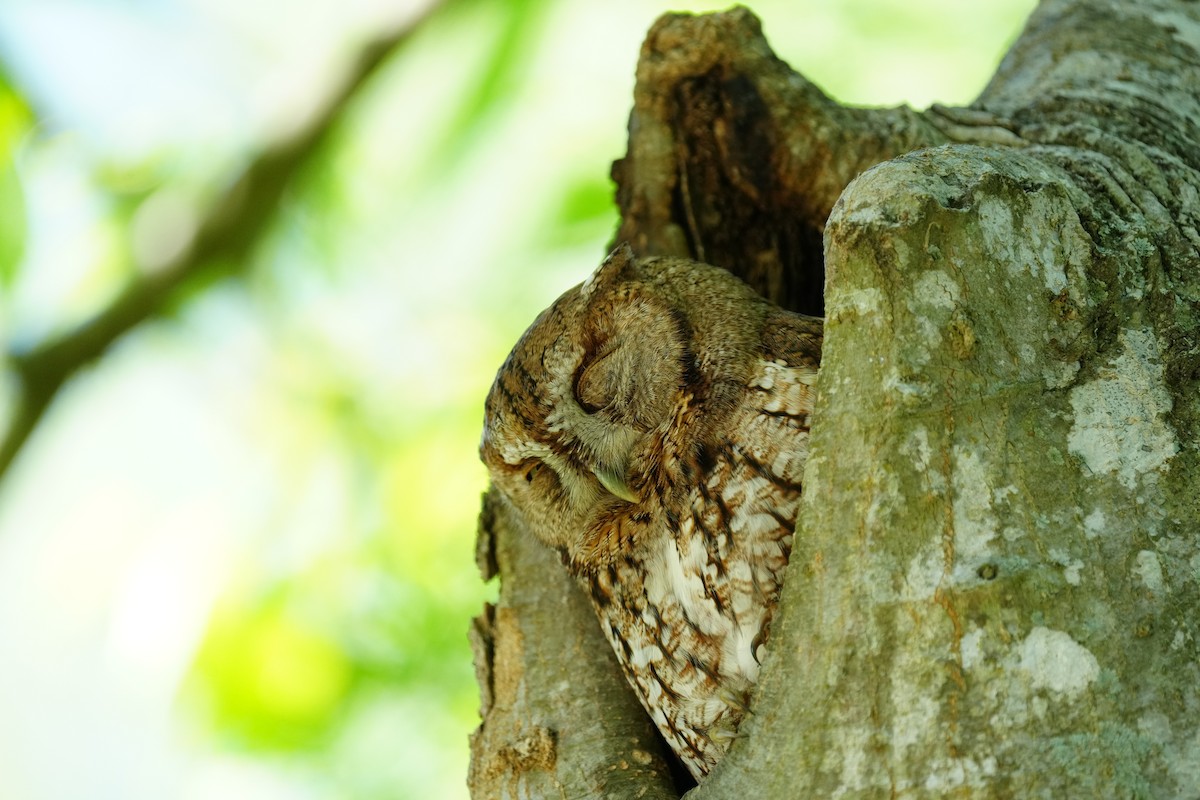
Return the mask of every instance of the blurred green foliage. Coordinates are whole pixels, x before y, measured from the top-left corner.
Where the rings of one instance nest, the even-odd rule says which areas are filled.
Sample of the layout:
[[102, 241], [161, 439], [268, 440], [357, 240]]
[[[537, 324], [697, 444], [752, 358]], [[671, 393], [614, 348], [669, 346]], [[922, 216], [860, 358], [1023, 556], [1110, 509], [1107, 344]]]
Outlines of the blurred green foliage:
[[238, 737], [246, 745], [288, 749], [324, 745], [350, 690], [352, 668], [339, 642], [318, 626], [307, 623], [290, 608], [286, 588], [260, 600], [228, 596], [213, 612], [208, 635], [197, 656], [194, 667], [212, 691], [214, 724]]
[[32, 124], [32, 113], [23, 99], [15, 90], [7, 76], [0, 72], [0, 303], [12, 285], [23, 253], [27, 223], [24, 199], [15, 164], [16, 151]]

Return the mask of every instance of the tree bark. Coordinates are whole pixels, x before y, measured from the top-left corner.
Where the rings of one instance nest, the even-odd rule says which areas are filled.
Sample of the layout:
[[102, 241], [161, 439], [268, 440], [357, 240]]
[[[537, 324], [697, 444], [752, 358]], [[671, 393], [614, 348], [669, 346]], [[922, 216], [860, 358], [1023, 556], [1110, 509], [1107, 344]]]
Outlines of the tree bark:
[[[618, 235], [642, 254], [680, 254], [725, 266], [783, 306], [826, 314], [825, 343], [801, 515], [779, 615], [750, 715], [728, 756], [690, 797], [1200, 797], [1200, 4], [1183, 0], [1044, 0], [979, 99], [968, 108], [864, 110], [839, 107], [773, 56], [750, 12], [662, 18], [642, 50], [627, 156], [613, 167], [624, 222]], [[627, 756], [630, 703], [605, 695], [554, 721], [557, 762], [597, 777]], [[535, 611], [516, 607], [524, 650], [538, 653], [539, 671], [518, 674], [525, 697], [550, 696], [564, 676], [600, 668], [609, 654], [599, 638], [569, 654], [549, 638], [566, 622], [560, 610], [539, 626]], [[513, 791], [520, 765], [487, 780], [478, 766], [501, 742], [482, 751], [476, 738], [474, 797], [592, 796], [574, 792]], [[502, 586], [562, 580], [557, 566], [501, 563]], [[599, 717], [621, 728], [568, 752], [565, 736]], [[571, 604], [571, 626], [596, 625], [566, 582], [546, 608]], [[659, 770], [644, 796], [664, 796]], [[480, 737], [500, 727], [486, 712]]]
[[470, 634], [480, 688], [483, 725], [472, 736], [469, 780], [474, 797], [596, 798], [661, 800], [676, 797], [661, 739], [630, 689], [584, 595], [568, 575], [555, 554], [534, 539], [493, 489], [485, 496], [479, 531], [477, 561], [485, 580], [498, 573], [503, 576], [499, 602], [474, 621]]

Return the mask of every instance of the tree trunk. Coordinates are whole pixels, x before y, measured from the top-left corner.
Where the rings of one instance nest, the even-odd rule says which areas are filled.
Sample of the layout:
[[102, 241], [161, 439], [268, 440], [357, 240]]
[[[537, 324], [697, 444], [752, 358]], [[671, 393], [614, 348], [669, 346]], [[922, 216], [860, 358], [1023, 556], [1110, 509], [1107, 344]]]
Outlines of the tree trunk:
[[[728, 756], [689, 798], [800, 797], [1200, 797], [1200, 4], [1183, 0], [1044, 0], [983, 94], [970, 108], [864, 110], [839, 107], [773, 56], [750, 12], [663, 17], [642, 50], [627, 156], [613, 167], [624, 222], [618, 235], [640, 254], [681, 254], [727, 267], [784, 307], [827, 316], [803, 507], [778, 618], [751, 712]], [[500, 555], [501, 599], [477, 651], [491, 698], [473, 745], [473, 797], [677, 797], [644, 715], [628, 693], [590, 610], [554, 562], [508, 522], [485, 513], [480, 540]], [[510, 758], [533, 731], [553, 744], [542, 758]]]

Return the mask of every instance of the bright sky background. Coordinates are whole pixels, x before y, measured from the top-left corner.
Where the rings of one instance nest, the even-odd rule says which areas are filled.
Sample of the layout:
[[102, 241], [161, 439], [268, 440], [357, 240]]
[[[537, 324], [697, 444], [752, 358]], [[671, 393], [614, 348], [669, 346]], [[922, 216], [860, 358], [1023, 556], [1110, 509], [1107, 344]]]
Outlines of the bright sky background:
[[[0, 797], [21, 800], [397, 797], [465, 797], [466, 742], [477, 708], [465, 635], [469, 617], [494, 590], [480, 585], [472, 560], [474, 517], [486, 479], [475, 454], [484, 393], [508, 348], [537, 311], [592, 270], [611, 234], [616, 214], [602, 204], [610, 161], [622, 154], [637, 49], [652, 19], [675, 4], [630, 0], [576, 3], [530, 4], [491, 106], [473, 117], [462, 110], [508, 13], [506, 3], [473, 2], [433, 20], [357, 103], [328, 159], [285, 209], [246, 284], [217, 286], [165, 322], [144, 327], [68, 387], [0, 489]], [[347, 0], [295, 3], [282, 0], [6, 0], [0, 7], [0, 61], [39, 117], [16, 154], [30, 226], [18, 279], [0, 295], [0, 332], [10, 344], [35, 341], [102, 306], [134, 265], [155, 262], [252, 148], [285, 130], [314, 104], [365, 32], [417, 12], [418, 4]], [[978, 93], [1033, 2], [938, 0], [771, 0], [752, 4], [779, 55], [842, 101], [869, 104], [965, 103]], [[321, 739], [264, 747], [261, 720], [269, 717], [323, 731]], [[361, 665], [386, 666], [379, 679]]]

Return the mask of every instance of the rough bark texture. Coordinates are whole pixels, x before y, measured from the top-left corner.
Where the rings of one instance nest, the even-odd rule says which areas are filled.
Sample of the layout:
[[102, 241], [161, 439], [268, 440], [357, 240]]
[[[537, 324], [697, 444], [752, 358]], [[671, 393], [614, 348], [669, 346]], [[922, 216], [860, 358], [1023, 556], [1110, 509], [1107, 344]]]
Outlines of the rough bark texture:
[[666, 15], [655, 24], [644, 42], [638, 68], [628, 154], [612, 168], [623, 220], [616, 241], [628, 241], [639, 255], [682, 255], [729, 269], [777, 303], [805, 313], [822, 313], [822, 235], [829, 212], [844, 187], [858, 172], [887, 159], [946, 139], [932, 123], [910, 109], [857, 109], [840, 106], [773, 55], [755, 17], [742, 8], [727, 13], [704, 16]]
[[[1200, 797], [1200, 3], [1177, 0], [1046, 0], [977, 102], [967, 109], [842, 109], [773, 57], [749, 12], [665, 17], [650, 33], [642, 54], [627, 156], [615, 166], [625, 238], [640, 252], [688, 255], [732, 269], [782, 305], [813, 312], [824, 281], [825, 343], [802, 515], [772, 646], [743, 736], [692, 798], [795, 797]], [[594, 773], [627, 758], [623, 735], [589, 741], [581, 759]], [[559, 761], [567, 757], [564, 734], [610, 710], [592, 706], [556, 720]], [[521, 617], [523, 647], [558, 658], [557, 646], [537, 643], [558, 632]], [[502, 581], [565, 582], [559, 569], [529, 574], [501, 563]], [[475, 797], [518, 796], [479, 779], [477, 739]], [[524, 674], [526, 696], [557, 691]], [[584, 603], [571, 599], [584, 627], [593, 623]]]
[[499, 603], [475, 620], [471, 632], [484, 722], [471, 740], [472, 759], [469, 781], [474, 798], [642, 798], [654, 800], [676, 797], [660, 737], [629, 688], [582, 592], [572, 582], [556, 556], [526, 532], [493, 490], [486, 496], [480, 522], [478, 562], [484, 578], [503, 575]]

